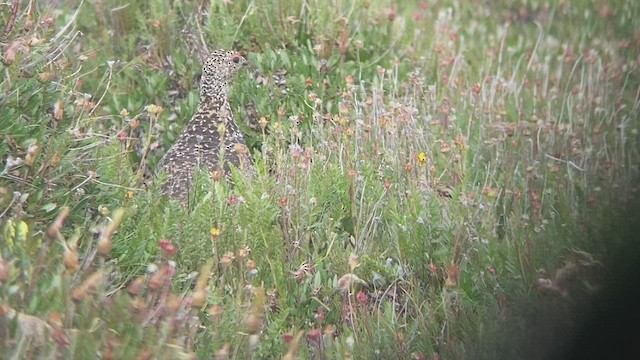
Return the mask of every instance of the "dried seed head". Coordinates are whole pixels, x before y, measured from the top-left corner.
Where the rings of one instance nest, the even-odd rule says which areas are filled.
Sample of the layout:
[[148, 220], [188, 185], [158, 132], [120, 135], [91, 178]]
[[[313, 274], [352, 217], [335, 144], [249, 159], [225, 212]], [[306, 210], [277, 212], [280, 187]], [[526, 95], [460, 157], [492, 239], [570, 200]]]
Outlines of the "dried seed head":
[[339, 290], [346, 291], [351, 289], [355, 284], [361, 284], [366, 286], [366, 282], [364, 281], [354, 274], [349, 273], [344, 275], [337, 281], [336, 288]]
[[68, 273], [73, 273], [78, 270], [80, 266], [79, 263], [79, 257], [77, 251], [68, 246], [65, 246], [63, 257], [63, 261]]
[[322, 333], [320, 329], [312, 329], [307, 332], [307, 337], [311, 342], [317, 344], [315, 345], [319, 345], [322, 339]]
[[259, 332], [261, 330], [262, 326], [262, 319], [259, 315], [252, 312], [248, 315], [246, 322], [246, 332], [250, 334], [255, 334]]
[[224, 254], [220, 260], [220, 264], [224, 267], [226, 268], [230, 266], [232, 264], [234, 257], [233, 253], [229, 252], [228, 252]]
[[128, 286], [127, 291], [131, 296], [138, 296], [141, 292], [144, 281], [145, 280], [143, 276], [139, 276]]
[[219, 305], [215, 305], [210, 307], [209, 307], [207, 311], [209, 316], [211, 319], [211, 320], [215, 321], [219, 319], [223, 312], [223, 307]]
[[248, 271], [252, 271], [252, 270], [256, 269], [256, 264], [254, 260], [248, 259], [245, 265]]
[[82, 301], [86, 296], [89, 293], [95, 290], [100, 282], [102, 281], [103, 276], [103, 272], [104, 271], [100, 270], [95, 272], [85, 279], [85, 281], [77, 288], [72, 292], [72, 300], [77, 303]]
[[163, 272], [164, 271], [157, 271], [157, 272], [153, 274], [149, 280], [148, 285], [148, 286], [150, 290], [155, 290], [162, 286], [165, 280], [165, 276]]
[[199, 309], [203, 307], [206, 303], [207, 299], [207, 293], [202, 289], [196, 289], [193, 293], [191, 299], [191, 307], [195, 309]]
[[349, 261], [348, 261], [351, 272], [352, 272], [360, 265], [359, 261], [359, 257], [357, 254], [353, 253], [350, 254]]
[[229, 355], [230, 351], [230, 343], [225, 343], [221, 349], [215, 353], [215, 357], [213, 357], [217, 360], [227, 359]]
[[109, 237], [102, 236], [98, 241], [97, 246], [97, 252], [100, 256], [104, 256], [105, 257], [109, 255], [112, 244], [111, 238]]
[[181, 299], [175, 294], [171, 292], [168, 296], [166, 304], [167, 312], [171, 315], [175, 315], [180, 307], [181, 303]]

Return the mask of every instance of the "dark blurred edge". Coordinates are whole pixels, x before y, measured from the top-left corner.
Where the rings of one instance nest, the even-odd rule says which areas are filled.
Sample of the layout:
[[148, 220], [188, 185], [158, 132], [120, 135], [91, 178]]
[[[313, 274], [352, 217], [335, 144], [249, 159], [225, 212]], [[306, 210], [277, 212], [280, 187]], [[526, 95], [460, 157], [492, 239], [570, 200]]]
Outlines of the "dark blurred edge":
[[612, 209], [612, 219], [598, 219], [606, 224], [601, 234], [603, 238], [594, 240], [616, 244], [609, 258], [605, 260], [606, 274], [604, 288], [593, 299], [590, 312], [581, 322], [574, 335], [567, 339], [567, 347], [555, 358], [560, 359], [616, 359], [639, 358], [640, 341], [640, 202], [636, 199], [622, 208]]

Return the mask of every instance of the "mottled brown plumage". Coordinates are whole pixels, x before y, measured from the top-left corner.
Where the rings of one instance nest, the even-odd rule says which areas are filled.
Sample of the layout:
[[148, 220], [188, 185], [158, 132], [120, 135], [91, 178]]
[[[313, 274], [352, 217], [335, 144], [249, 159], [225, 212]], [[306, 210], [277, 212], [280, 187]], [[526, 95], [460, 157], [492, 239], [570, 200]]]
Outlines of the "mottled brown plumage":
[[200, 102], [196, 112], [177, 140], [160, 161], [158, 168], [168, 173], [168, 178], [162, 187], [162, 192], [184, 203], [192, 184], [195, 169], [205, 167], [213, 174], [224, 174], [229, 177], [230, 163], [246, 174], [254, 174], [253, 162], [243, 136], [234, 120], [228, 100], [228, 89], [238, 70], [247, 65], [246, 59], [234, 51], [218, 50], [211, 53], [204, 65], [200, 87]]

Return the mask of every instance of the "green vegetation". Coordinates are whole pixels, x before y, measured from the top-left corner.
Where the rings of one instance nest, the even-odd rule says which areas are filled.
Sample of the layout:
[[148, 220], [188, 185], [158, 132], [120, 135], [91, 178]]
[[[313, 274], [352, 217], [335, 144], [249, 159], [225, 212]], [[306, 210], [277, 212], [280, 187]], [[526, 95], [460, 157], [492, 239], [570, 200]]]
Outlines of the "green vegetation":
[[[8, 1], [0, 4], [0, 291], [0, 351], [7, 359], [28, 358], [241, 358], [386, 359], [527, 358], [526, 353], [545, 353], [526, 340], [550, 333], [547, 322], [570, 316], [573, 307], [585, 306], [601, 284], [610, 257], [621, 245], [611, 223], [637, 195], [640, 67], [640, 3], [628, 0], [604, 2], [518, 1], [519, 5], [500, 1], [341, 1], [277, 0], [189, 1], [132, 0], [64, 1]], [[231, 92], [231, 103], [257, 162], [259, 177], [250, 181], [237, 176], [233, 189], [201, 171], [187, 210], [159, 194], [157, 185], [146, 177], [189, 120], [198, 103], [198, 78], [203, 57], [215, 48], [231, 48], [245, 53], [253, 67], [240, 75]]]

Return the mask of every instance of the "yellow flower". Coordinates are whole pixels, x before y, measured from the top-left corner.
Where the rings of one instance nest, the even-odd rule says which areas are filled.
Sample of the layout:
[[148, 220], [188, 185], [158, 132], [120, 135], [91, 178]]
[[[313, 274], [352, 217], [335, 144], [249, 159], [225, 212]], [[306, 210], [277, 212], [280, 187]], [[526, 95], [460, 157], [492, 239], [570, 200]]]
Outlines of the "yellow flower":
[[215, 238], [219, 236], [220, 234], [220, 229], [219, 229], [216, 227], [212, 227], [210, 230], [210, 232], [211, 236]]
[[149, 114], [154, 115], [160, 115], [163, 111], [164, 110], [162, 106], [157, 105], [153, 104], [151, 104], [147, 106], [147, 110]]
[[417, 157], [419, 164], [419, 165], [423, 166], [426, 165], [427, 159], [427, 157], [425, 153], [424, 152], [420, 152]]

